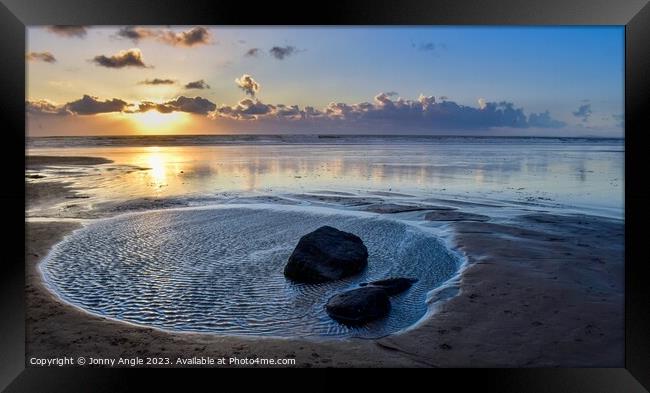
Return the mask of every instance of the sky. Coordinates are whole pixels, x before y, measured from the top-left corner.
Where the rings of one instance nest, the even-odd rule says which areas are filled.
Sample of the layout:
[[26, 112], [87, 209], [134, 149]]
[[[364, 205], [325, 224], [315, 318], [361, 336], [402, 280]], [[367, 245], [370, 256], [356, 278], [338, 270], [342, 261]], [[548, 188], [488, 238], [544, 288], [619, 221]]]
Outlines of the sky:
[[27, 135], [254, 134], [258, 133], [341, 134], [522, 135], [623, 137], [624, 85], [624, 28], [619, 26], [579, 27], [299, 27], [133, 26], [36, 26], [27, 28]]

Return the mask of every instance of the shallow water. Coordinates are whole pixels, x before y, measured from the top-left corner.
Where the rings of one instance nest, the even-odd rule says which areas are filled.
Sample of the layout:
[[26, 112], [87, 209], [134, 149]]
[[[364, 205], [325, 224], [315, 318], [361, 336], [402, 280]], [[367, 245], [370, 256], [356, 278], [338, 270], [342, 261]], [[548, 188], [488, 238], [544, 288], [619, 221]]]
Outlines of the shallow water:
[[333, 190], [354, 193], [366, 193], [370, 191], [391, 191], [423, 197], [486, 198], [502, 202], [551, 204], [623, 218], [624, 150], [623, 139], [409, 137], [366, 137], [324, 138], [300, 136], [237, 137], [208, 137], [70, 138], [50, 138], [30, 140], [29, 154], [99, 156], [111, 159], [114, 163], [87, 169], [80, 176], [78, 168], [40, 171], [48, 177], [34, 181], [48, 181], [54, 178], [72, 181], [75, 185], [88, 191], [92, 198], [89, 202], [146, 197], [212, 196], [225, 193], [256, 194], [298, 193], [319, 190]]
[[[459, 267], [461, 260], [428, 230], [394, 220], [384, 219], [372, 214], [343, 214], [332, 209], [293, 207], [272, 207], [262, 208], [223, 207], [169, 210], [125, 215], [97, 222], [75, 232], [55, 247], [40, 267], [46, 281], [52, 290], [65, 300], [93, 313], [129, 322], [171, 330], [207, 332], [240, 335], [347, 337], [378, 337], [399, 331], [417, 322], [427, 311], [426, 297], [428, 292], [452, 277]], [[369, 250], [368, 269], [356, 276], [326, 284], [295, 284], [285, 279], [283, 269], [288, 257], [302, 235], [323, 225], [328, 225], [360, 235]], [[391, 298], [392, 310], [388, 317], [359, 328], [349, 328], [334, 321], [325, 314], [324, 306], [329, 297], [344, 290], [357, 287], [359, 283], [388, 277], [412, 277], [420, 280], [407, 292]]]

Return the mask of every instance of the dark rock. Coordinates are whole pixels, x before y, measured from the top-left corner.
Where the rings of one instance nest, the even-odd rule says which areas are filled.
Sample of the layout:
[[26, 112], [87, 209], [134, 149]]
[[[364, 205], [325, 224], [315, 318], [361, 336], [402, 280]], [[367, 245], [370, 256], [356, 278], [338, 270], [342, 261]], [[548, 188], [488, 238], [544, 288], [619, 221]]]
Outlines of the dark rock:
[[363, 283], [359, 286], [377, 287], [385, 290], [389, 296], [397, 295], [409, 289], [414, 283], [418, 281], [417, 279], [407, 278], [390, 278], [388, 279], [380, 280], [367, 283]]
[[358, 236], [327, 226], [323, 226], [301, 238], [289, 259], [284, 271], [285, 276], [290, 279], [299, 282], [313, 283], [324, 282], [339, 279], [356, 274], [363, 270], [367, 265], [368, 252], [362, 241]]
[[381, 288], [368, 286], [368, 287], [354, 289], [336, 295], [330, 298], [326, 306], [326, 310], [329, 316], [338, 321], [344, 324], [351, 325], [361, 325], [380, 318], [388, 314], [390, 310], [390, 301], [387, 292]]

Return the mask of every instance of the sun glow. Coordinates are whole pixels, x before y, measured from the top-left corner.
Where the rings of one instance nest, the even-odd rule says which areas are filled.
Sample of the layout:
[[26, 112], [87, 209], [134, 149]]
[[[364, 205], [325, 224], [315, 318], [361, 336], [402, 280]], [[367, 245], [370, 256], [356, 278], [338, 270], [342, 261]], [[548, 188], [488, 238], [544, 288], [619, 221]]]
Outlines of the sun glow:
[[137, 113], [132, 115], [138, 131], [156, 133], [167, 133], [180, 131], [179, 128], [189, 121], [189, 115], [181, 112], [163, 113], [153, 110], [145, 112]]

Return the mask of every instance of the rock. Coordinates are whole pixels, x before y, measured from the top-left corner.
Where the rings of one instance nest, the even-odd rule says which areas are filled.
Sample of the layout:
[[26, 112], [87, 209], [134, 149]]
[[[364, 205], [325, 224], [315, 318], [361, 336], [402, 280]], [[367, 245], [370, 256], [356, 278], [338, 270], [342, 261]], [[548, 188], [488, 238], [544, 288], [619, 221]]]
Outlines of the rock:
[[329, 299], [326, 305], [326, 311], [328, 315], [339, 322], [349, 325], [361, 325], [380, 318], [388, 314], [391, 306], [387, 292], [379, 287], [375, 287], [367, 286], [367, 287], [350, 290], [336, 295]]
[[385, 290], [388, 295], [391, 296], [399, 294], [409, 289], [414, 283], [418, 281], [417, 279], [407, 278], [391, 278], [387, 279], [375, 281], [368, 283], [363, 283], [359, 286], [366, 287], [377, 287]]
[[341, 231], [329, 226], [323, 226], [301, 238], [289, 259], [284, 271], [285, 276], [293, 281], [311, 283], [324, 282], [339, 279], [356, 274], [363, 270], [367, 265], [368, 254], [367, 249], [360, 238], [353, 234]]

